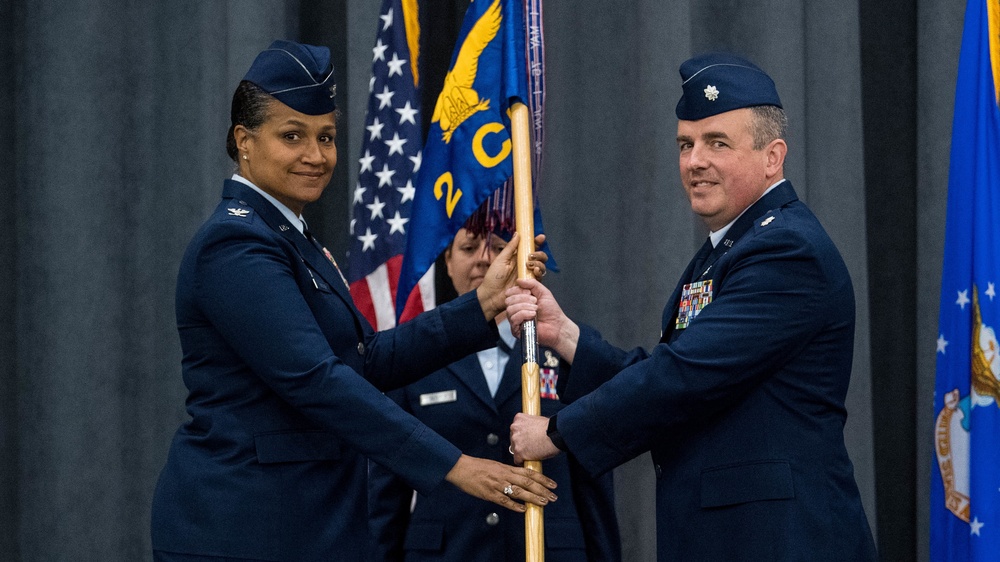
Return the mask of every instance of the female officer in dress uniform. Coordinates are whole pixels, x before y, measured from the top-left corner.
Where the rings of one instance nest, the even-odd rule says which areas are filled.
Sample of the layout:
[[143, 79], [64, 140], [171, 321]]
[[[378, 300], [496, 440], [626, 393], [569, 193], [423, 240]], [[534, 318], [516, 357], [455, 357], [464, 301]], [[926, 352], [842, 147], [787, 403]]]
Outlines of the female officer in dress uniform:
[[[554, 499], [554, 482], [538, 473], [468, 456], [401, 409], [380, 391], [402, 386], [498, 340], [493, 317], [503, 309], [503, 287], [514, 279], [512, 252], [504, 252], [478, 292], [427, 313], [395, 330], [375, 333], [355, 307], [333, 257], [312, 238], [300, 217], [304, 206], [322, 195], [336, 162], [336, 123], [333, 70], [327, 48], [277, 41], [258, 55], [234, 95], [227, 148], [239, 171], [224, 184], [221, 203], [191, 241], [178, 272], [176, 308], [190, 420], [177, 430], [156, 488], [152, 509], [152, 545], [155, 560], [368, 561], [372, 553], [367, 522], [367, 457], [392, 470], [424, 494], [448, 482], [469, 493], [521, 512], [525, 501], [545, 505]], [[531, 265], [543, 272], [545, 258], [532, 254]]]
[[[373, 463], [371, 467], [371, 522], [378, 560], [415, 562], [420, 561], [497, 562], [525, 560], [524, 515], [504, 512], [487, 502], [468, 496], [449, 484], [434, 489], [430, 494], [420, 493], [412, 506], [414, 488], [391, 472]], [[509, 425], [521, 409], [521, 347], [512, 334], [504, 314], [497, 316], [501, 336], [496, 347], [472, 354], [424, 378], [388, 395], [422, 422], [460, 448], [466, 454], [514, 464], [509, 449]], [[620, 544], [610, 472], [596, 479], [587, 475], [571, 456], [562, 455], [544, 463], [544, 473], [561, 484], [561, 500], [544, 509], [545, 556], [546, 562], [620, 561]], [[495, 234], [478, 235], [462, 228], [444, 254], [444, 265], [458, 295], [467, 295], [481, 285], [492, 260], [500, 254], [507, 242]], [[541, 412], [549, 417], [562, 408], [557, 396], [558, 382], [570, 369], [552, 350], [542, 348], [538, 354], [543, 381], [557, 385], [555, 389], [542, 387]]]

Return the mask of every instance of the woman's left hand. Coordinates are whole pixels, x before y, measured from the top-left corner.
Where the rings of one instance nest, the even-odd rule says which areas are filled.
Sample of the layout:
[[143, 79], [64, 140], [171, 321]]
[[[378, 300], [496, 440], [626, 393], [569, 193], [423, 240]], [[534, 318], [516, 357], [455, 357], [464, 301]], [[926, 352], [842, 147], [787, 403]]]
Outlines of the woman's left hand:
[[[507, 288], [514, 286], [517, 275], [517, 247], [519, 243], [519, 235], [516, 231], [503, 250], [492, 262], [481, 285], [476, 289], [478, 298], [487, 320], [491, 320], [506, 309], [505, 292]], [[537, 280], [541, 280], [547, 272], [546, 265], [548, 257], [544, 252], [536, 251], [528, 255], [527, 266]], [[535, 245], [537, 249], [545, 240], [545, 234], [540, 234], [535, 237]]]
[[512, 466], [486, 459], [468, 456], [463, 454], [451, 470], [446, 476], [446, 480], [456, 486], [464, 492], [475, 497], [495, 503], [513, 511], [522, 513], [527, 511], [523, 502], [543, 507], [557, 500], [557, 496], [550, 490], [556, 488], [556, 483], [539, 472], [525, 468]]

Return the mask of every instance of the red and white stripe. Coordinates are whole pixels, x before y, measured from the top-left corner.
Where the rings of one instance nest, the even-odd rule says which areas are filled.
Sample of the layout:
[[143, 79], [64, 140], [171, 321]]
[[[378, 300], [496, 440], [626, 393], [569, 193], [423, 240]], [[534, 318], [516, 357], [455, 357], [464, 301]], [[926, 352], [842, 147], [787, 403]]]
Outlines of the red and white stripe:
[[[377, 331], [387, 330], [396, 326], [395, 311], [395, 303], [397, 287], [403, 255], [396, 255], [375, 269], [372, 273], [350, 285], [350, 291], [356, 306]], [[433, 264], [419, 281], [409, 297], [400, 321], [404, 322], [425, 311], [433, 309], [436, 305], [434, 283], [434, 268]]]

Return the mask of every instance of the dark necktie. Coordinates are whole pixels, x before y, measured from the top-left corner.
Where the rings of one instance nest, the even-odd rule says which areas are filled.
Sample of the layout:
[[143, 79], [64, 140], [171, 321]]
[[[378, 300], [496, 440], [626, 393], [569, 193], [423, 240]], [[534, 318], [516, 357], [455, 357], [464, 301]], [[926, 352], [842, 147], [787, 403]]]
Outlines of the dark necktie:
[[698, 252], [693, 259], [694, 264], [689, 281], [694, 282], [701, 276], [704, 271], [704, 267], [707, 259], [714, 249], [710, 236]]

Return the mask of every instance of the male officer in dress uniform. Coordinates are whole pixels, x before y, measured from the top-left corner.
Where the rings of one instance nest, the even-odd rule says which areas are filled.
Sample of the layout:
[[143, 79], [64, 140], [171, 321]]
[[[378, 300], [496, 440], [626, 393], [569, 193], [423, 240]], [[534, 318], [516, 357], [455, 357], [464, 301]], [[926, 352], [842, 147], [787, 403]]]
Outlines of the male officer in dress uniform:
[[665, 308], [662, 338], [653, 350], [622, 351], [603, 340], [596, 330], [567, 319], [548, 290], [536, 282], [518, 282], [531, 293], [508, 291], [508, 312], [513, 326], [537, 315], [539, 342], [553, 347], [573, 366], [567, 394], [587, 393], [551, 418], [518, 415], [510, 431], [516, 460], [546, 458], [568, 450], [593, 474], [603, 473], [647, 450], [651, 452], [657, 479], [657, 547], [659, 560], [733, 561], [738, 560], [876, 560], [875, 549], [844, 442], [845, 400], [851, 372], [855, 315], [853, 288], [843, 260], [822, 226], [783, 177], [785, 118], [772, 78], [751, 62], [728, 54], [707, 54], [681, 64], [683, 94], [676, 107], [681, 180], [693, 210], [711, 230], [709, 239], [687, 268]]

